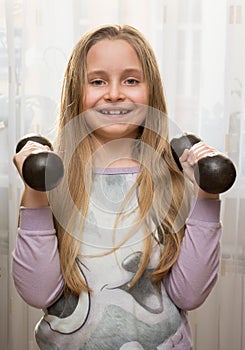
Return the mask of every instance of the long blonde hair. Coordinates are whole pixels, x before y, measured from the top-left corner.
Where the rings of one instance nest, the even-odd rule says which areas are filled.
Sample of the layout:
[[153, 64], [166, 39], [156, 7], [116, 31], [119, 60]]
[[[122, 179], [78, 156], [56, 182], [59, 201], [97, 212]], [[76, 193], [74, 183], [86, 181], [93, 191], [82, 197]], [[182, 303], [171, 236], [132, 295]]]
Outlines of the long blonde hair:
[[[67, 66], [64, 78], [61, 97], [60, 114], [57, 142], [57, 149], [66, 164], [67, 169], [64, 181], [58, 188], [50, 193], [50, 202], [53, 207], [55, 223], [58, 238], [61, 266], [66, 287], [77, 295], [83, 290], [89, 290], [77, 263], [77, 258], [80, 247], [80, 240], [75, 238], [70, 234], [74, 225], [74, 218], [71, 212], [74, 208], [82, 213], [82, 217], [86, 217], [89, 201], [89, 195], [92, 179], [92, 169], [88, 168], [93, 151], [91, 138], [87, 136], [87, 131], [83, 119], [79, 117], [83, 111], [83, 105], [84, 89], [86, 81], [86, 60], [88, 52], [93, 45], [99, 41], [105, 39], [114, 40], [119, 39], [127, 41], [135, 50], [142, 65], [143, 73], [148, 86], [149, 96], [149, 105], [155, 113], [149, 113], [139, 136], [141, 142], [138, 157], [139, 164], [143, 164], [137, 178], [136, 184], [138, 192], [140, 219], [144, 220], [150, 212], [157, 224], [157, 236], [163, 248], [158, 264], [151, 277], [158, 282], [167, 274], [178, 257], [180, 246], [184, 233], [186, 216], [188, 212], [189, 199], [186, 195], [186, 184], [183, 176], [177, 167], [171, 153], [169, 143], [167, 109], [160, 75], [156, 59], [152, 49], [149, 44], [139, 31], [130, 26], [111, 25], [98, 28], [84, 35], [74, 48]], [[152, 249], [152, 236], [148, 234], [144, 240], [144, 247], [141, 262], [137, 273], [132, 282], [133, 285], [144, 271], [148, 263]], [[148, 149], [154, 149], [154, 158]], [[72, 149], [72, 156], [68, 154], [67, 149]], [[72, 200], [73, 209], [68, 204]], [[63, 132], [68, 128], [69, 132]], [[76, 145], [75, 150], [72, 144]]]

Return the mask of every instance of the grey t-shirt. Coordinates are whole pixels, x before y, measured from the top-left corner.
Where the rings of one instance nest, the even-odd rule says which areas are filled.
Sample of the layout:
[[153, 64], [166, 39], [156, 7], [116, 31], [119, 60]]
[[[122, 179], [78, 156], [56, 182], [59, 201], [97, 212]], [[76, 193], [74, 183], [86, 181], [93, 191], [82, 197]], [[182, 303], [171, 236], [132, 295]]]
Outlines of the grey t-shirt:
[[[84, 292], [78, 297], [68, 293], [64, 295], [57, 240], [52, 220], [51, 208], [22, 208], [20, 214], [20, 226], [13, 257], [13, 276], [18, 292], [30, 305], [44, 309], [44, 316], [36, 326], [36, 341], [42, 350], [135, 350], [141, 349], [148, 350], [191, 350], [191, 334], [186, 311], [201, 305], [209, 294], [216, 281], [219, 267], [219, 243], [221, 232], [221, 226], [219, 221], [220, 201], [193, 199], [190, 213], [186, 223], [186, 231], [178, 259], [167, 276], [163, 279], [160, 291], [150, 278], [150, 274], [158, 262], [160, 252], [163, 247], [154, 234], [154, 224], [150, 229], [153, 245], [153, 250], [146, 270], [133, 287], [129, 288], [129, 284], [137, 271], [142, 254], [143, 234], [140, 228], [127, 241], [121, 242], [126, 236], [137, 216], [137, 191], [133, 192], [130, 203], [125, 207], [126, 219], [119, 221], [119, 229], [113, 237], [114, 222], [126, 194], [137, 177], [137, 169], [117, 169], [95, 174], [89, 206], [82, 236], [81, 252], [78, 258], [79, 270], [93, 292]], [[79, 235], [79, 218], [73, 235]], [[120, 243], [120, 248], [115, 251], [109, 251], [114, 245]]]
[[[79, 264], [82, 273], [92, 291], [91, 293], [82, 293], [80, 297], [64, 296], [48, 309], [48, 313], [37, 329], [37, 339], [42, 349], [53, 349], [76, 350], [108, 350], [139, 349], [150, 350], [166, 348], [169, 339], [178, 332], [182, 325], [182, 320], [179, 311], [166, 294], [164, 286], [159, 290], [150, 278], [150, 274], [156, 265], [162, 247], [159, 242], [152, 237], [154, 247], [150, 262], [146, 270], [133, 287], [129, 289], [129, 284], [136, 273], [138, 269], [142, 253], [143, 233], [140, 227], [135, 226], [138, 214], [137, 191], [133, 191], [131, 198], [123, 210], [123, 216], [119, 222], [115, 234], [113, 234], [115, 221], [129, 190], [135, 182], [137, 175], [136, 168], [127, 173], [125, 168], [123, 172], [97, 171], [94, 176], [90, 197], [90, 201], [81, 239], [82, 243]], [[79, 218], [74, 234], [79, 238]], [[44, 336], [48, 338], [49, 345], [44, 345], [41, 340]], [[120, 248], [115, 251], [108, 252], [119, 244]], [[154, 235], [154, 224], [148, 233]], [[130, 238], [126, 237], [131, 230], [135, 231]]]

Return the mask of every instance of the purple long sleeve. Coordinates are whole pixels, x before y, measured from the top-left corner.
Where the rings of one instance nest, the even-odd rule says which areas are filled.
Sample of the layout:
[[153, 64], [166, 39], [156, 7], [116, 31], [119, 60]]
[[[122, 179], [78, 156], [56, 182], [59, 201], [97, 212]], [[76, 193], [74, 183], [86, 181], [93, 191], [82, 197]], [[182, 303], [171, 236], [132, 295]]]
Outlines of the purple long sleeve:
[[[180, 254], [177, 261], [164, 281], [165, 287], [168, 294], [174, 303], [182, 310], [191, 310], [201, 305], [208, 295], [216, 281], [219, 268], [220, 252], [219, 243], [221, 234], [220, 213], [220, 201], [212, 200], [193, 200], [191, 211], [186, 223], [187, 224], [186, 233], [182, 243]], [[57, 245], [57, 239], [53, 224], [51, 209], [47, 207], [35, 209], [22, 208], [20, 215], [21, 220], [15, 249], [13, 253], [13, 276], [17, 290], [24, 300], [29, 304], [38, 308], [44, 308], [52, 304], [59, 296], [62, 292], [63, 288], [63, 281], [60, 266], [59, 255]]]
[[22, 297], [28, 304], [37, 308], [43, 308], [49, 306], [61, 294], [63, 287], [63, 280], [60, 267], [59, 253], [57, 247], [57, 239], [54, 228], [51, 209], [48, 207], [40, 208], [21, 208], [20, 213], [20, 225], [16, 242], [16, 246], [13, 255], [13, 265], [12, 269], [15, 285], [17, 290]]
[[193, 200], [191, 211], [186, 223], [186, 232], [182, 244], [181, 250], [177, 261], [172, 268], [171, 273], [169, 273], [165, 280], [165, 288], [173, 302], [182, 310], [191, 310], [201, 305], [206, 299], [213, 287], [217, 279], [219, 269], [220, 255], [220, 241], [221, 235], [220, 212], [220, 200], [204, 200]]

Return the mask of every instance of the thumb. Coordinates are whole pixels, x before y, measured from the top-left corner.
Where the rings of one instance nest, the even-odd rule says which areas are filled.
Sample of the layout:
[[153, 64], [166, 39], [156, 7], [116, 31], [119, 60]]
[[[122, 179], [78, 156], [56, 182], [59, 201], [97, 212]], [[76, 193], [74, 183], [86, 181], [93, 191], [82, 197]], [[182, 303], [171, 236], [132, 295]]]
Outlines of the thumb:
[[190, 152], [188, 149], [185, 149], [183, 153], [179, 159], [181, 163], [186, 162], [189, 156]]

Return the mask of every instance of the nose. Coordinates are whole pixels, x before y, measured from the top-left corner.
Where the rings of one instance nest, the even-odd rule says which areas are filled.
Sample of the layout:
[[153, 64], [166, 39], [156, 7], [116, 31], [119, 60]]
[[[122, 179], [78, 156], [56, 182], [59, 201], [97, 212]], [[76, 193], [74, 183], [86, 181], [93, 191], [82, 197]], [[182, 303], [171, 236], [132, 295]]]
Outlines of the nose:
[[111, 82], [108, 86], [107, 90], [104, 96], [105, 100], [109, 102], [112, 102], [121, 101], [125, 99], [125, 95], [124, 95], [122, 87], [119, 82]]

